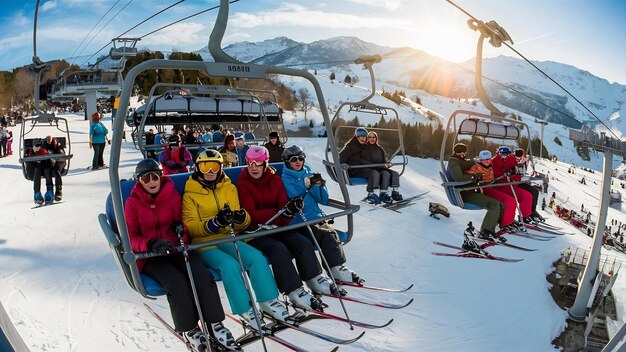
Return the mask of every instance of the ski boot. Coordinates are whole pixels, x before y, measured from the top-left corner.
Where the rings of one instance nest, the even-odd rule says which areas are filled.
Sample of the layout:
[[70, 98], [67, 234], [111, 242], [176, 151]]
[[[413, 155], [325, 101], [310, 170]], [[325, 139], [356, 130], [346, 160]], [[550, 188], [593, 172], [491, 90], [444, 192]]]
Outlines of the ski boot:
[[484, 228], [481, 228], [481, 230], [477, 237], [479, 238], [493, 242], [500, 243], [505, 243], [506, 241], [505, 237], [499, 236], [491, 231]]
[[467, 252], [470, 252], [480, 254], [484, 254], [484, 249], [473, 240], [469, 239], [465, 239], [461, 247]]
[[403, 199], [402, 195], [397, 191], [395, 190], [393, 191], [392, 192], [391, 197], [393, 200], [394, 201], [402, 201]]
[[472, 223], [473, 222], [469, 222], [467, 227], [464, 233], [467, 237], [477, 237], [476, 230]]
[[347, 282], [351, 282], [361, 284], [365, 282], [365, 280], [361, 278], [353, 271], [344, 265], [339, 266], [331, 267], [331, 272], [336, 280]]
[[260, 321], [258, 320], [253, 308], [251, 307], [248, 311], [242, 314], [240, 314], [241, 319], [245, 321], [245, 323], [256, 330], [257, 329], [258, 329], [257, 321], [259, 321], [262, 329], [264, 325], [264, 321], [261, 319]]
[[[210, 324], [209, 333], [214, 340], [220, 347], [230, 351], [237, 351], [241, 349], [237, 344], [230, 330], [223, 326], [222, 322], [219, 322]], [[256, 323], [255, 325], [252, 327], [256, 327]]]
[[54, 201], [54, 194], [50, 188], [44, 195], [44, 200], [46, 205], [52, 204]]
[[387, 192], [381, 192], [379, 198], [381, 202], [386, 204], [390, 204], [394, 201], [392, 199]]
[[261, 311], [277, 321], [285, 321], [290, 318], [288, 310], [284, 303], [275, 298], [275, 299], [269, 301], [261, 302], [259, 304]]
[[366, 203], [374, 205], [377, 205], [381, 203], [379, 196], [373, 193], [369, 193], [365, 200]]
[[40, 205], [42, 205], [44, 202], [44, 198], [41, 192], [35, 192], [34, 195], [34, 200], [35, 204]]
[[312, 310], [323, 311], [324, 305], [320, 299], [315, 297], [302, 286], [301, 287], [287, 294], [291, 303], [296, 307]]
[[517, 232], [523, 233], [527, 233], [527, 231], [526, 227], [525, 227], [523, 222], [520, 222], [516, 220], [510, 225], [515, 226], [513, 227], [517, 229]]
[[182, 334], [184, 341], [190, 351], [199, 352], [205, 352], [209, 350], [206, 337], [202, 331], [197, 327], [193, 329], [188, 331], [187, 331]]
[[54, 195], [54, 200], [58, 202], [62, 200], [62, 186], [56, 186], [56, 187]]

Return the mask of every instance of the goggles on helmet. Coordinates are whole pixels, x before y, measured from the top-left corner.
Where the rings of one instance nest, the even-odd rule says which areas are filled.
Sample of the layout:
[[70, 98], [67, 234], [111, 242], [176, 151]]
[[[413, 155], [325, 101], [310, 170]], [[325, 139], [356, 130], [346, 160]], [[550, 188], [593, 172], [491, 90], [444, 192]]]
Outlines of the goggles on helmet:
[[247, 164], [248, 166], [265, 167], [266, 163], [265, 161], [261, 161], [246, 159], [247, 160]]

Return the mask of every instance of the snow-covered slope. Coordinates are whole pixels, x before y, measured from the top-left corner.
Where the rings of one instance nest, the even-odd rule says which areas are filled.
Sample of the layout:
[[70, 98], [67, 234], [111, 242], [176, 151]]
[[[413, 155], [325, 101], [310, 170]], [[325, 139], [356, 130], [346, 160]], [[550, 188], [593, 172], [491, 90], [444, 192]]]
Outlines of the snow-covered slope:
[[[511, 237], [511, 242], [539, 250], [529, 253], [494, 247], [492, 254], [525, 259], [518, 263], [504, 263], [481, 260], [435, 257], [430, 252], [447, 250], [433, 245], [433, 241], [461, 244], [461, 233], [468, 221], [480, 222], [484, 212], [457, 209], [449, 205], [440, 184], [438, 161], [409, 158], [408, 167], [401, 180], [401, 191], [406, 196], [429, 190], [427, 197], [397, 213], [363, 206], [355, 217], [355, 237], [345, 248], [349, 265], [372, 285], [399, 287], [414, 283], [413, 290], [399, 294], [379, 293], [347, 288], [351, 296], [399, 302], [414, 298], [413, 304], [402, 310], [388, 310], [345, 303], [352, 319], [381, 322], [394, 317], [394, 323], [387, 328], [367, 331], [363, 339], [353, 345], [340, 347], [345, 351], [552, 351], [551, 341], [564, 328], [566, 315], [551, 299], [545, 277], [562, 250], [569, 246], [588, 247], [592, 239], [578, 233], [543, 242]], [[114, 261], [96, 219], [103, 210], [109, 184], [107, 171], [87, 171], [92, 155], [87, 142], [87, 123], [81, 114], [69, 115], [73, 154], [72, 169], [64, 179], [64, 204], [32, 210], [32, 183], [23, 179], [17, 155], [0, 159], [0, 192], [5, 200], [0, 217], [0, 300], [31, 351], [182, 351], [185, 347], [142, 308], [147, 302], [170, 321], [167, 301], [162, 297], [155, 301], [146, 300], [129, 288]], [[579, 208], [581, 203], [596, 212], [600, 174], [587, 174], [587, 186], [580, 185], [575, 176], [566, 173], [567, 164], [544, 163], [538, 169], [551, 172], [550, 192], [555, 191], [560, 202], [569, 197], [566, 207]], [[307, 153], [307, 161], [327, 179], [322, 163], [325, 142], [324, 138], [291, 138], [288, 143], [301, 145]], [[123, 144], [120, 175], [128, 178], [141, 157], [129, 141]], [[333, 346], [297, 332], [284, 332], [284, 337], [312, 351], [327, 351]], [[361, 330], [350, 331], [345, 324], [317, 320], [307, 326], [343, 337], [353, 336]], [[438, 221], [427, 216], [428, 201], [439, 202], [448, 206], [452, 216]], [[626, 300], [626, 280], [620, 276], [615, 287], [619, 308], [623, 313]], [[364, 197], [363, 186], [353, 186], [348, 189], [352, 200]], [[338, 301], [328, 299], [330, 313], [342, 314]], [[609, 219], [624, 219], [624, 210], [610, 209]], [[328, 180], [331, 196], [339, 197], [338, 186]], [[227, 320], [226, 325], [238, 334], [242, 331], [239, 327]], [[269, 351], [282, 351], [281, 346], [268, 342]], [[259, 351], [263, 348], [258, 343], [244, 350]], [[620, 260], [626, 259], [622, 253], [609, 252]], [[223, 303], [228, 311], [224, 292], [219, 284]], [[336, 227], [345, 228], [343, 220], [337, 219]], [[105, 116], [104, 123], [110, 128], [110, 116]], [[329, 89], [328, 98], [344, 99], [331, 94]], [[439, 98], [432, 97], [433, 107]], [[17, 137], [19, 127], [12, 129]]]
[[[243, 62], [248, 62], [266, 55], [282, 51], [291, 47], [302, 44], [284, 36], [266, 40], [259, 42], [248, 42], [248, 41], [232, 43], [223, 48], [225, 52], [235, 58]], [[214, 61], [208, 50], [208, 46], [194, 52], [201, 55], [205, 61]]]

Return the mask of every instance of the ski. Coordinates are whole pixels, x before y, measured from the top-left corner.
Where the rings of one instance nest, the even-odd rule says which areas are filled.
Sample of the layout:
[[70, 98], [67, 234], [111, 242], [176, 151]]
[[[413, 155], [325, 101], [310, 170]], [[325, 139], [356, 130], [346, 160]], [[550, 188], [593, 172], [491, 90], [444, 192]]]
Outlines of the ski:
[[391, 203], [387, 204], [383, 203], [379, 204], [375, 204], [367, 203], [365, 198], [359, 202], [361, 203], [370, 206], [374, 208], [381, 208], [396, 212], [397, 213], [402, 213], [397, 210], [408, 206], [413, 204], [412, 202], [416, 201], [422, 198], [431, 191], [427, 191], [417, 195], [406, 198], [400, 201], [395, 201]]
[[54, 201], [56, 202], [45, 204], [45, 203], [37, 205], [36, 204], [33, 208], [32, 206], [31, 209], [36, 209], [43, 208], [49, 206], [60, 204], [64, 203], [64, 201]]
[[510, 235], [531, 239], [541, 241], [549, 241], [553, 238], [556, 238], [554, 237], [546, 237], [534, 234], [526, 233], [513, 232], [511, 233], [507, 232], [503, 234]]
[[[185, 341], [182, 335], [178, 332], [146, 303], [144, 303], [144, 306], [152, 316], [156, 318], [165, 328], [173, 334], [183, 343], [187, 346], [187, 348], [191, 350]], [[241, 351], [240, 347], [234, 350], [228, 350], [224, 347], [217, 344], [210, 336], [206, 335], [207, 341], [211, 344], [207, 352], [212, 351], [224, 352], [229, 351]]]
[[380, 287], [370, 286], [352, 282], [348, 282], [344, 281], [336, 280], [336, 283], [340, 285], [353, 287], [379, 291], [390, 292], [405, 292], [411, 289], [414, 285], [412, 284], [406, 288], [402, 289], [396, 289]]
[[431, 252], [431, 254], [438, 256], [447, 256], [463, 258], [468, 258], [483, 259], [499, 261], [504, 262], [518, 262], [524, 259], [515, 259], [500, 257], [489, 255], [485, 255], [472, 252], [447, 253], [437, 252]]
[[532, 249], [515, 245], [511, 244], [507, 242], [506, 243], [500, 242], [495, 242], [484, 239], [482, 239], [477, 237], [472, 239], [475, 241], [484, 243], [480, 246], [483, 248], [487, 248], [493, 246], [499, 245], [504, 246], [515, 249], [525, 251], [535, 251], [538, 249]]
[[537, 224], [536, 225], [540, 227], [549, 229], [554, 230], [561, 230], [564, 228], [555, 225], [549, 224], [545, 222], [537, 222]]
[[561, 232], [550, 229], [543, 228], [533, 224], [525, 224], [525, 228], [532, 230], [546, 233], [552, 235], [572, 235], [571, 233]]
[[384, 324], [380, 325], [367, 323], [351, 319], [349, 321], [347, 318], [320, 311], [315, 310], [311, 309], [305, 309], [301, 307], [296, 307], [296, 309], [303, 310], [311, 314], [319, 316], [324, 318], [331, 319], [348, 323], [350, 323], [355, 326], [371, 329], [376, 329], [383, 328], [389, 326], [393, 322], [393, 318], [388, 321]]
[[378, 302], [374, 302], [361, 299], [354, 298], [347, 296], [343, 296], [339, 297], [339, 296], [322, 293], [321, 294], [317, 294], [325, 297], [329, 297], [357, 303], [383, 308], [394, 309], [401, 309], [409, 305], [414, 301], [412, 297], [407, 303], [401, 304], [388, 303]]
[[[266, 338], [279, 344], [293, 351], [302, 352], [307, 352], [307, 350], [275, 335], [278, 331], [286, 329], [288, 326], [280, 324], [275, 327], [267, 327], [260, 334], [256, 327], [253, 327], [245, 322], [235, 317], [230, 314], [226, 314], [226, 317], [241, 324], [251, 332], [247, 333], [236, 339], [237, 343], [243, 346], [258, 341], [261, 334]], [[330, 351], [333, 352], [337, 351], [338, 347], [336, 347]]]
[[514, 259], [510, 258], [498, 257], [492, 255], [486, 252], [484, 254], [482, 253], [471, 252], [466, 250], [461, 247], [437, 241], [433, 241], [434, 244], [452, 249], [456, 249], [459, 253], [450, 253], [432, 252], [433, 255], [442, 256], [446, 256], [467, 257], [472, 258], [483, 259], [496, 260], [506, 262], [518, 262], [524, 259]]
[[264, 314], [263, 316], [268, 318], [275, 324], [280, 325], [284, 325], [289, 328], [298, 331], [321, 339], [332, 343], [344, 345], [350, 344], [357, 341], [365, 335], [365, 331], [361, 332], [358, 336], [348, 339], [343, 339], [332, 336], [310, 329], [304, 327], [299, 324], [291, 324], [293, 323], [279, 321], [268, 315]]

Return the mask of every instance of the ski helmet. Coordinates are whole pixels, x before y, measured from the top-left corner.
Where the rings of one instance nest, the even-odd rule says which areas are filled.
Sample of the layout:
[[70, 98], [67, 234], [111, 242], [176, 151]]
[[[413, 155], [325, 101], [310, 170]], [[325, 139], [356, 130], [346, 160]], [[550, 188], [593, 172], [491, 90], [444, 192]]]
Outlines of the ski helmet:
[[[211, 171], [215, 173], [219, 173], [222, 171], [223, 159], [222, 154], [217, 151], [213, 149], [207, 149], [199, 153], [195, 161], [195, 171], [199, 173], [205, 173]], [[204, 165], [208, 165], [213, 162], [213, 165], [217, 165], [218, 169], [216, 171], [214, 168], [203, 170]]]
[[148, 158], [149, 159], [144, 159], [139, 162], [136, 166], [135, 172], [133, 176], [136, 180], [145, 175], [149, 173], [155, 173], [161, 176], [162, 174], [162, 169], [160, 164], [156, 161]]
[[524, 157], [524, 150], [520, 148], [516, 148], [514, 152], [516, 157], [521, 158], [523, 155]]
[[511, 149], [507, 146], [500, 146], [498, 149], [498, 153], [503, 155], [507, 155], [511, 153]]
[[464, 152], [467, 152], [467, 146], [463, 143], [456, 143], [453, 148], [454, 153], [456, 154]]
[[490, 151], [488, 150], [484, 150], [479, 153], [479, 160], [486, 160], [491, 159], [492, 155]]
[[358, 137], [367, 137], [368, 135], [368, 130], [363, 127], [359, 127], [355, 129], [355, 136]]
[[287, 167], [290, 167], [289, 162], [292, 157], [295, 157], [300, 156], [304, 159], [306, 156], [302, 148], [296, 145], [292, 145], [292, 146], [285, 149], [282, 154], [282, 159]]
[[269, 158], [269, 152], [265, 147], [261, 146], [251, 146], [246, 153], [245, 157], [249, 164], [251, 162], [263, 163], [268, 162]]

